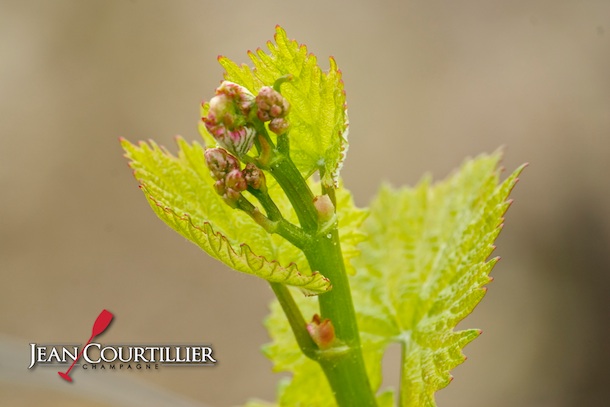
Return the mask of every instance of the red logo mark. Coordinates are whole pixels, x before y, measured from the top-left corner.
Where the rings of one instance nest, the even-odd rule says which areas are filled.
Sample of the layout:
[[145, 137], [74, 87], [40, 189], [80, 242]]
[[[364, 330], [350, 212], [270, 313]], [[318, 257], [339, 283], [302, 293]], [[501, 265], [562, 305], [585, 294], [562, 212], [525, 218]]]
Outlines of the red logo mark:
[[85, 349], [93, 339], [95, 337], [99, 335], [105, 331], [111, 322], [113, 318], [113, 314], [107, 310], [103, 310], [98, 316], [93, 326], [91, 336], [88, 340], [86, 344], [82, 348], [77, 357], [73, 362], [66, 372], [58, 372], [59, 376], [68, 382], [72, 382], [72, 379], [69, 374], [75, 364], [82, 355]]

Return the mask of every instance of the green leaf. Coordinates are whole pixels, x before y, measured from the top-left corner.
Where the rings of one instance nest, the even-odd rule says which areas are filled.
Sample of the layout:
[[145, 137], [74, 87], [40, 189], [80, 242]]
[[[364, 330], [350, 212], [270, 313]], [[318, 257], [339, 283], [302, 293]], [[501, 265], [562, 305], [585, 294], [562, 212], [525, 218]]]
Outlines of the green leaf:
[[[212, 179], [206, 166], [202, 146], [197, 143], [190, 144], [178, 137], [179, 153], [176, 157], [153, 142], [134, 145], [123, 139], [122, 143], [135, 175], [156, 214], [172, 228], [211, 255], [236, 270], [256, 275], [270, 281], [296, 286], [308, 294], [324, 292], [331, 288], [330, 282], [319, 273], [312, 272], [303, 252], [278, 235], [269, 234], [244, 213], [229, 207], [214, 191]], [[336, 191], [339, 226], [344, 259], [347, 265], [359, 252], [357, 246], [365, 237], [360, 228], [367, 215], [368, 211], [356, 207], [348, 190], [341, 188]], [[269, 193], [286, 219], [296, 224], [298, 220], [287, 197], [271, 176], [266, 176]], [[310, 180], [311, 190], [320, 190], [320, 184]]]
[[[277, 25], [274, 43], [268, 41], [269, 54], [260, 49], [248, 54], [254, 66], [238, 65], [224, 56], [219, 58], [219, 62], [226, 70], [225, 79], [240, 84], [256, 95], [262, 86], [272, 86], [277, 79], [288, 74], [293, 75], [293, 80], [281, 84], [281, 94], [292, 104], [288, 118], [290, 124], [290, 154], [300, 172], [307, 178], [317, 170], [322, 170], [324, 185], [337, 185], [340, 171], [347, 149], [348, 122], [343, 82], [335, 61], [331, 57], [329, 71], [324, 73], [317, 64], [317, 58], [308, 52], [306, 47], [288, 39], [284, 30]], [[203, 125], [199, 127], [207, 143], [211, 140]]]
[[433, 185], [426, 179], [416, 187], [394, 190], [388, 187], [382, 189], [370, 208], [371, 213], [364, 226], [370, 238], [361, 245], [362, 254], [357, 263], [357, 274], [351, 281], [362, 335], [366, 346], [383, 347], [394, 341], [402, 345], [401, 405], [406, 407], [435, 406], [434, 393], [451, 382], [450, 370], [464, 361], [462, 348], [480, 334], [479, 330], [454, 331], [455, 326], [472, 311], [485, 294], [484, 285], [490, 281], [489, 274], [498, 258], [487, 260], [494, 248], [493, 242], [500, 232], [503, 216], [509, 205], [507, 198], [523, 167], [518, 169], [500, 184], [497, 166], [501, 155], [496, 153], [466, 162], [457, 173], [440, 183]]
[[[330, 282], [323, 275], [311, 271], [301, 252], [280, 236], [269, 234], [244, 213], [229, 207], [216, 193], [213, 188], [213, 181], [206, 166], [203, 147], [197, 143], [190, 144], [178, 137], [177, 142], [180, 149], [177, 157], [173, 155], [153, 142], [134, 145], [122, 139], [122, 145], [143, 191], [156, 214], [173, 229], [197, 245], [213, 257], [221, 261], [233, 269], [258, 276], [272, 282], [276, 282], [295, 286], [310, 294], [323, 293], [331, 288]], [[290, 205], [284, 202], [283, 207]]]
[[[480, 334], [478, 330], [453, 331], [457, 323], [470, 313], [486, 292], [482, 286], [489, 282], [488, 275], [497, 259], [487, 260], [493, 249], [493, 242], [499, 233], [503, 215], [509, 204], [506, 200], [522, 167], [500, 184], [497, 166], [500, 156], [496, 154], [466, 162], [458, 172], [444, 181], [435, 185], [424, 179], [417, 187], [395, 190], [384, 186], [370, 209], [370, 216], [363, 224], [369, 238], [359, 246], [363, 254], [355, 259], [357, 273], [350, 280], [359, 326], [364, 357], [371, 386], [377, 392], [382, 382], [381, 361], [388, 344], [395, 342], [402, 344], [403, 356], [401, 390], [401, 406], [435, 406], [434, 393], [449, 383], [451, 369], [463, 362], [462, 348]], [[279, 304], [275, 300], [266, 324], [273, 343], [264, 346], [264, 353], [274, 362], [274, 370], [292, 372], [292, 379], [280, 387], [278, 401], [281, 406], [306, 405], [335, 406], [331, 390], [319, 365], [302, 354]], [[315, 299], [296, 296], [296, 300], [306, 319], [319, 312]], [[394, 398], [392, 390], [382, 390], [377, 397], [379, 406], [394, 406]]]

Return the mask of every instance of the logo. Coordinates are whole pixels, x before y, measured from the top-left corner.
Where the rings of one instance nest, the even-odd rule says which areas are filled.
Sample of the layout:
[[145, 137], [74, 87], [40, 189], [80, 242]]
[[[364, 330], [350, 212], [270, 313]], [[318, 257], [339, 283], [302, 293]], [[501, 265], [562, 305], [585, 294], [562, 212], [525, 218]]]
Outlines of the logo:
[[93, 325], [91, 335], [84, 346], [74, 345], [41, 345], [34, 343], [30, 343], [30, 361], [29, 370], [39, 365], [61, 367], [71, 363], [65, 371], [58, 371], [58, 375], [66, 381], [72, 382], [71, 372], [75, 366], [79, 366], [84, 370], [158, 370], [160, 366], [169, 365], [213, 366], [217, 363], [210, 345], [105, 345], [91, 341], [107, 330], [113, 320], [114, 314], [104, 309], [98, 316]]

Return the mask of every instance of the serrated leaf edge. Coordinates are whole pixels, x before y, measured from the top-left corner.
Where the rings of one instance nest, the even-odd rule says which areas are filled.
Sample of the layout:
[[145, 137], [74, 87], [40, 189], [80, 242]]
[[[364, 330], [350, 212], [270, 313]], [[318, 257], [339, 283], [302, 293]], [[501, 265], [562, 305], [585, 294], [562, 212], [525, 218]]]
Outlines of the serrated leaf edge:
[[[144, 183], [138, 180], [142, 191], [150, 202], [165, 213], [170, 214], [174, 221], [188, 222], [189, 230], [193, 229], [204, 235], [209, 246], [209, 250], [197, 239], [189, 239], [212, 256], [235, 270], [260, 277], [268, 281], [291, 285], [299, 288], [307, 295], [316, 295], [330, 290], [332, 286], [329, 279], [315, 271], [310, 275], [301, 274], [296, 263], [291, 263], [287, 266], [283, 266], [276, 260], [269, 260], [264, 256], [254, 253], [248, 244], [241, 242], [239, 254], [235, 249], [227, 237], [220, 232], [215, 231], [212, 222], [204, 221], [202, 226], [195, 225], [190, 214], [178, 215], [173, 209], [165, 205], [150, 194]], [[231, 265], [219, 259], [221, 251], [231, 260]], [[242, 258], [247, 264], [248, 268], [238, 266], [236, 258]], [[256, 273], [264, 268], [265, 263], [271, 267], [271, 271], [266, 273]], [[211, 236], [216, 236], [219, 243], [216, 248]], [[279, 278], [277, 271], [285, 271], [279, 273]]]

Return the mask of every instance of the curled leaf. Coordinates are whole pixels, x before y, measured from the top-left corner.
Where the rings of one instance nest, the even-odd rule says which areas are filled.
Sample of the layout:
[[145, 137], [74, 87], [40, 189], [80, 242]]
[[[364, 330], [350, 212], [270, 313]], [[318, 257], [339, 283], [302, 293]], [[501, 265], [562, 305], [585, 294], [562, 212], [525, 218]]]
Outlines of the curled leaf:
[[190, 145], [180, 137], [177, 141], [180, 148], [177, 158], [153, 142], [134, 145], [122, 139], [122, 145], [143, 191], [156, 214], [173, 229], [197, 245], [209, 254], [235, 270], [258, 276], [272, 282], [276, 282], [298, 287], [308, 294], [318, 294], [331, 289], [330, 281], [320, 274], [310, 271], [306, 262], [298, 262], [304, 266], [300, 269], [295, 262], [299, 258], [297, 249], [281, 237], [269, 234], [246, 215], [227, 206], [213, 189], [213, 181], [205, 164], [203, 147], [197, 143]]

